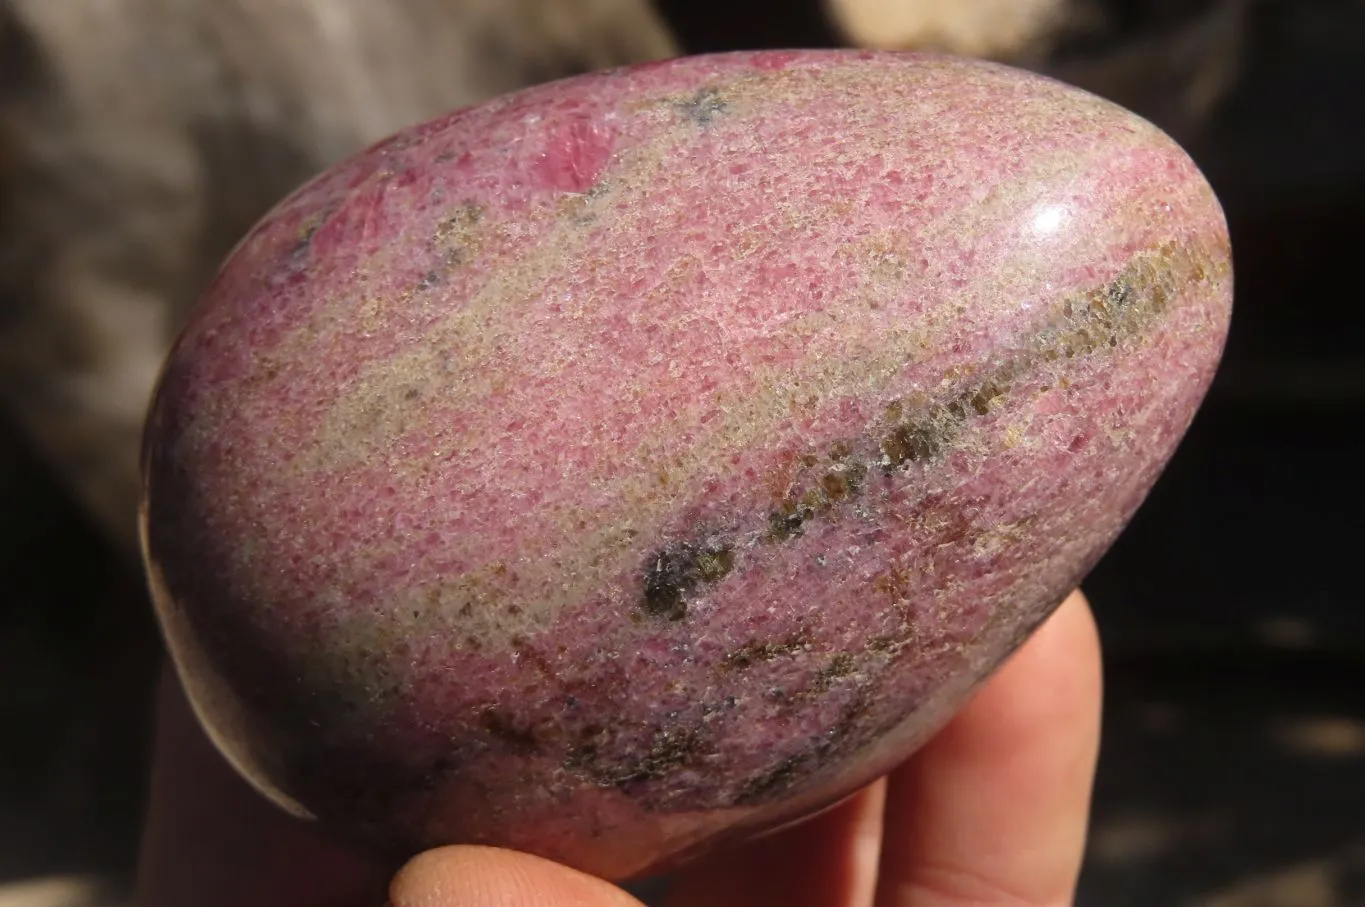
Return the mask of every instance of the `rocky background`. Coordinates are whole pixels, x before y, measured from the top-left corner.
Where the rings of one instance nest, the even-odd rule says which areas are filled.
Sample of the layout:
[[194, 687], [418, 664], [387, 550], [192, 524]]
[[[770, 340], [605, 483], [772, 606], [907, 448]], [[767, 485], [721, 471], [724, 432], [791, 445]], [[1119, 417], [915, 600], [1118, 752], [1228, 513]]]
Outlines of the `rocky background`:
[[[656, 5], [686, 51], [848, 43], [929, 46], [999, 57], [1056, 73], [1136, 108], [1179, 136], [1206, 170], [1229, 211], [1238, 267], [1237, 311], [1225, 366], [1185, 445], [1138, 518], [1088, 582], [1108, 651], [1108, 714], [1090, 859], [1079, 904], [1085, 907], [1359, 907], [1365, 902], [1365, 598], [1355, 573], [1365, 535], [1365, 310], [1358, 267], [1365, 238], [1365, 4], [1358, 0], [1126, 0], [1033, 0], [1003, 5], [985, 0], [840, 0], [791, 2], [663, 0]], [[77, 503], [66, 476], [11, 422], [0, 425], [0, 907], [81, 907], [124, 904], [145, 781], [150, 695], [159, 649], [135, 565]]]

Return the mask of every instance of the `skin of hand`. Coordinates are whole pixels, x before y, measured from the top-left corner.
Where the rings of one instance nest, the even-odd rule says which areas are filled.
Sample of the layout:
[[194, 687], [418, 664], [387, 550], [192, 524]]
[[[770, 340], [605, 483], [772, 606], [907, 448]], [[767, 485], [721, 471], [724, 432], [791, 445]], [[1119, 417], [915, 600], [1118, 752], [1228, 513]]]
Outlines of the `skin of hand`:
[[[705, 860], [674, 878], [665, 907], [1065, 907], [1072, 904], [1084, 848], [1100, 731], [1101, 667], [1099, 639], [1088, 604], [1079, 591], [1071, 596], [944, 729], [900, 768], [835, 808], [807, 822]], [[640, 902], [614, 885], [530, 855], [484, 847], [452, 846], [421, 854], [395, 873], [270, 806], [231, 771], [200, 732], [173, 678], [168, 677], [161, 694], [152, 788], [139, 871], [138, 907], [466, 907], [639, 907]]]

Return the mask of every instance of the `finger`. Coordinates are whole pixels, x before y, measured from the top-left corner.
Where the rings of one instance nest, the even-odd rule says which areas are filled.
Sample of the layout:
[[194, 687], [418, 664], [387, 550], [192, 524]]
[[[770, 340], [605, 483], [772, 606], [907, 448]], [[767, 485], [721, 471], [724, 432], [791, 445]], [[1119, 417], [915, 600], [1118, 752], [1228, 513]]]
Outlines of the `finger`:
[[382, 897], [391, 870], [328, 837], [318, 825], [294, 819], [259, 796], [220, 756], [201, 730], [173, 672], [167, 670], [158, 693], [158, 713], [151, 789], [139, 863], [137, 904], [141, 907], [227, 907], [248, 904], [258, 907], [290, 907], [372, 905]]
[[641, 907], [641, 903], [619, 888], [599, 879], [541, 858], [508, 850], [470, 846], [453, 846], [426, 852], [413, 859], [397, 874], [390, 888], [390, 907]]
[[890, 778], [876, 907], [1061, 907], [1071, 904], [1083, 853], [1100, 728], [1101, 672], [1098, 635], [1085, 598], [1075, 592], [944, 730]]
[[881, 819], [885, 785], [878, 781], [839, 806], [804, 823], [757, 840], [720, 855], [682, 873], [671, 886], [667, 907], [749, 907], [771, 904], [787, 907], [871, 907], [881, 836]]

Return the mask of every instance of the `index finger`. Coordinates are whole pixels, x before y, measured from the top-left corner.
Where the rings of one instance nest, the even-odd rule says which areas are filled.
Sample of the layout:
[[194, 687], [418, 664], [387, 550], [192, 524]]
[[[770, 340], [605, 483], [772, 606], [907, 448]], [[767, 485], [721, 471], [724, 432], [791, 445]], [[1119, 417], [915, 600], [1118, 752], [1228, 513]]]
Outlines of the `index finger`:
[[1100, 730], [1101, 668], [1098, 635], [1085, 597], [1075, 592], [943, 731], [889, 778], [883, 842], [876, 907], [1063, 907], [1072, 903], [1083, 854]]

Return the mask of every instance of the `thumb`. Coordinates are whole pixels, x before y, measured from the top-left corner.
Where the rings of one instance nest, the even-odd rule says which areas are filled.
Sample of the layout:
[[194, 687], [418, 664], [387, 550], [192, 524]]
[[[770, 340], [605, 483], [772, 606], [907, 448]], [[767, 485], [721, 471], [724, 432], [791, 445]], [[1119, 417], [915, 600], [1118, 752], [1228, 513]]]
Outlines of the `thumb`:
[[538, 857], [504, 849], [470, 846], [452, 846], [426, 852], [414, 858], [395, 876], [390, 889], [390, 907], [642, 907], [641, 903], [619, 888], [597, 878]]

